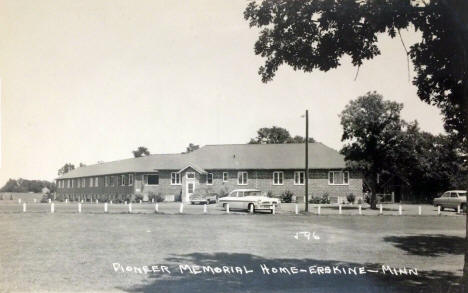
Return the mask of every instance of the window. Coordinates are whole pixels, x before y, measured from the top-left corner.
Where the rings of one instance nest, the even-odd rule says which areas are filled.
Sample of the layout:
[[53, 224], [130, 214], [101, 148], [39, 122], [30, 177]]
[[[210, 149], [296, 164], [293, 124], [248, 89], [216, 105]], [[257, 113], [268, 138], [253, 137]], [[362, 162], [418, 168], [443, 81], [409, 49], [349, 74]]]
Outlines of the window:
[[82, 185], [81, 183], [83, 189], [84, 187], [85, 189], [86, 183], [86, 178], [82, 178]]
[[330, 171], [328, 174], [329, 185], [348, 185], [349, 183], [349, 172], [347, 171]]
[[144, 175], [144, 183], [147, 185], [158, 185], [159, 183], [159, 176], [158, 174], [155, 174], [151, 175]]
[[109, 176], [105, 176], [105, 187], [109, 186]]
[[79, 179], [77, 179], [77, 188], [80, 188], [81, 186], [81, 180]]
[[228, 172], [223, 172], [223, 182], [227, 182], [229, 178], [228, 176]]
[[128, 177], [128, 185], [131, 186], [133, 185], [134, 177], [134, 175], [133, 174], [129, 174]]
[[109, 186], [114, 186], [114, 176], [110, 176], [109, 179]]
[[74, 179], [71, 179], [71, 188], [75, 187], [74, 186]]
[[208, 173], [207, 176], [207, 185], [212, 185], [213, 183], [213, 173]]
[[99, 186], [98, 181], [98, 177], [95, 177], [95, 181], [94, 186], [97, 187]]
[[94, 178], [89, 178], [89, 187], [93, 187], [93, 182]]
[[172, 172], [171, 175], [171, 185], [177, 185], [181, 184], [180, 175], [180, 173], [176, 172]]
[[123, 186], [127, 185], [127, 176], [125, 175], [121, 175], [121, 186]]
[[194, 179], [195, 177], [195, 173], [193, 172], [187, 172], [186, 174], [186, 178], [189, 179]]
[[283, 185], [284, 174], [283, 171], [277, 171], [273, 172], [273, 185]]
[[247, 185], [248, 183], [248, 173], [244, 171], [242, 172], [238, 172], [238, 185]]
[[68, 179], [67, 182], [67, 188], [70, 188], [70, 179]]
[[295, 171], [294, 174], [294, 184], [297, 185], [304, 185], [305, 183], [305, 172], [303, 171]]

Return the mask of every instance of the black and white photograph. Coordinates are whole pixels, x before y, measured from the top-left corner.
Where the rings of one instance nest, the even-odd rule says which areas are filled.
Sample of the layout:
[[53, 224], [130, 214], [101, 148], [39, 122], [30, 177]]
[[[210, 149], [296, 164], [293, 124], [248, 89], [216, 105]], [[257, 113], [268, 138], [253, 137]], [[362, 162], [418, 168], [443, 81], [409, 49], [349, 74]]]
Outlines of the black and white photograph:
[[169, 0], [0, 0], [0, 292], [223, 292], [280, 293], [301, 292], [468, 292], [468, 0]]

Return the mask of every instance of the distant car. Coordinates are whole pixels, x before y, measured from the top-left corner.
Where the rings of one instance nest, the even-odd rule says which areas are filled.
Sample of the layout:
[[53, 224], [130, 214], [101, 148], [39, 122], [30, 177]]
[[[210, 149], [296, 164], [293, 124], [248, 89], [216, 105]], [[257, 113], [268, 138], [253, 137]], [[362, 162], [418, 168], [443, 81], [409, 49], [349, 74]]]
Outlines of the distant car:
[[219, 205], [226, 209], [229, 203], [229, 209], [244, 209], [248, 210], [253, 209], [253, 211], [262, 210], [268, 210], [273, 214], [273, 206], [277, 207], [279, 204], [279, 200], [274, 198], [270, 198], [266, 196], [262, 195], [261, 191], [256, 189], [237, 189], [230, 192], [228, 196], [220, 198], [218, 202]]
[[205, 204], [216, 203], [217, 199], [217, 195], [215, 194], [204, 196], [195, 194], [190, 197], [190, 202], [192, 205], [197, 204]]
[[453, 209], [457, 211], [459, 205], [461, 210], [465, 213], [467, 212], [467, 191], [465, 190], [450, 190], [452, 191], [447, 191], [443, 193], [441, 197], [435, 198], [433, 202], [434, 206], [440, 206], [441, 210], [444, 210], [444, 208], [449, 208]]

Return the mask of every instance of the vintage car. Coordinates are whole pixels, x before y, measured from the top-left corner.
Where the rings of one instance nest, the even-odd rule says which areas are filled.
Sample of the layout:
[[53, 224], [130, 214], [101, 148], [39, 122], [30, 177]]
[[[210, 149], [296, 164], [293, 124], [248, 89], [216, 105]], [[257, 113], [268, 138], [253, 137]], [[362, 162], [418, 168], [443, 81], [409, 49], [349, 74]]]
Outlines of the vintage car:
[[447, 191], [443, 193], [441, 197], [435, 198], [433, 202], [434, 206], [440, 206], [441, 210], [444, 210], [444, 208], [450, 208], [456, 210], [458, 210], [459, 205], [462, 212], [466, 213], [467, 209], [467, 191], [463, 190], [450, 190], [452, 191]]
[[217, 196], [215, 195], [206, 195], [204, 196], [202, 195], [195, 194], [190, 197], [190, 202], [192, 205], [199, 204], [205, 204], [216, 203], [217, 199]]
[[225, 197], [220, 198], [218, 202], [219, 205], [226, 209], [229, 203], [229, 209], [240, 209], [249, 210], [253, 209], [253, 211], [262, 210], [268, 210], [273, 214], [273, 206], [278, 207], [279, 203], [279, 199], [272, 198], [262, 195], [261, 191], [256, 189], [237, 189], [232, 191]]

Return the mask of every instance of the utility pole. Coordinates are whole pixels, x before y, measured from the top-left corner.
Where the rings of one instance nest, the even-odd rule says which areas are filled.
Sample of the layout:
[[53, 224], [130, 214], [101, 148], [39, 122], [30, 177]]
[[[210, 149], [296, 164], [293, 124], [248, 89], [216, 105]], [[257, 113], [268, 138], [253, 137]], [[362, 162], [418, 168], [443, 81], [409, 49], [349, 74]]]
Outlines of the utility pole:
[[306, 130], [305, 149], [305, 212], [308, 212], [308, 183], [309, 175], [308, 156], [308, 142], [309, 138], [308, 123], [308, 110], [306, 110], [305, 119], [306, 117]]

